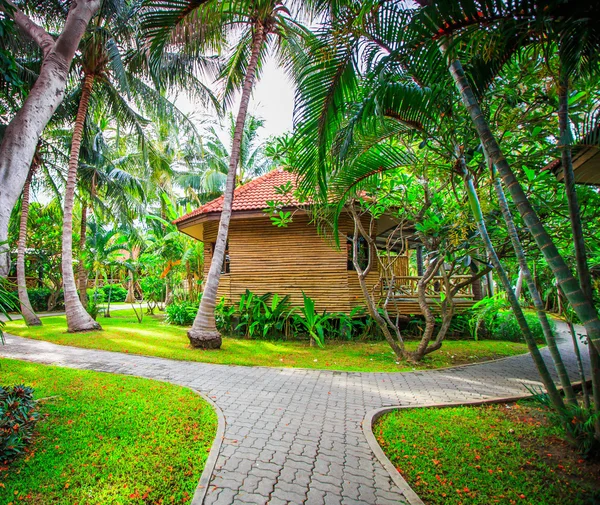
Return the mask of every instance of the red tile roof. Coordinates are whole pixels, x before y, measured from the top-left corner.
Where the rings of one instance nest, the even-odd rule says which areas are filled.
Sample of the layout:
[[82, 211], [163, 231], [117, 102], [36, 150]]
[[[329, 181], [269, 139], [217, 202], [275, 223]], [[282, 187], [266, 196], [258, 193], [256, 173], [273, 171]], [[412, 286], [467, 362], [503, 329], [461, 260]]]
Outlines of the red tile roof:
[[[235, 189], [232, 211], [262, 210], [268, 208], [267, 201], [281, 201], [283, 198], [289, 206], [301, 205], [294, 195], [285, 195], [285, 197], [276, 193], [275, 188], [285, 184], [290, 180], [295, 190], [296, 184], [296, 176], [293, 174], [282, 169], [276, 169]], [[218, 213], [222, 211], [223, 201], [224, 197], [222, 196], [173, 221], [174, 224], [179, 224], [198, 216], [213, 213]]]

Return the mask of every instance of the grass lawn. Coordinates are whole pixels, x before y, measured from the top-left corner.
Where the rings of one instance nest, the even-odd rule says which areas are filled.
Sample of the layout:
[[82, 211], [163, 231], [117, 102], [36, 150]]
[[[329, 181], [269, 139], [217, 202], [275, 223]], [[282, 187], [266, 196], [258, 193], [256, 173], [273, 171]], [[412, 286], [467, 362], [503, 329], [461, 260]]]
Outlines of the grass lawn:
[[374, 433], [388, 457], [425, 503], [450, 505], [454, 504], [485, 505], [491, 504], [572, 505], [599, 503], [600, 497], [600, 464], [584, 461], [558, 437], [559, 432], [547, 424], [544, 413], [527, 401], [518, 404], [434, 409], [411, 409], [396, 411], [382, 416], [374, 426]]
[[[7, 323], [5, 331], [18, 335], [65, 345], [201, 362], [249, 366], [292, 367], [354, 371], [386, 372], [438, 368], [499, 358], [527, 352], [526, 344], [500, 341], [446, 341], [441, 350], [431, 354], [417, 367], [404, 363], [397, 364], [389, 345], [384, 342], [356, 342], [348, 343], [328, 342], [324, 349], [310, 346], [304, 342], [264, 341], [233, 338], [224, 338], [222, 348], [218, 350], [199, 350], [190, 348], [185, 328], [164, 323], [161, 316], [145, 316], [142, 324], [138, 324], [133, 311], [114, 311], [111, 318], [97, 318], [105, 330], [78, 334], [66, 333], [66, 321], [64, 316], [43, 317], [43, 327], [27, 327], [22, 320]], [[408, 347], [415, 347], [417, 342], [409, 342]]]
[[12, 503], [100, 504], [113, 503], [126, 504], [187, 502], [193, 495], [216, 433], [217, 419], [212, 407], [199, 396], [184, 388], [151, 380], [29, 363], [15, 360], [0, 359], [0, 384], [24, 383], [34, 387], [36, 399], [46, 398], [38, 403], [42, 418], [37, 424], [35, 437], [26, 454], [12, 462], [8, 467], [0, 465], [0, 503], [4, 505]]

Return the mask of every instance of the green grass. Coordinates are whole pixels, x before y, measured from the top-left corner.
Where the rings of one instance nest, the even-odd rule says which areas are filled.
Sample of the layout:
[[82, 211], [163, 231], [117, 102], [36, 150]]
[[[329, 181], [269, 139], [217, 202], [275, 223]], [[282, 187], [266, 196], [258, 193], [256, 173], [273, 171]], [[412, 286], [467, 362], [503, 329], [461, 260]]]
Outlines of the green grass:
[[411, 409], [395, 411], [381, 417], [374, 426], [374, 433], [388, 457], [425, 503], [449, 505], [455, 504], [484, 505], [497, 503], [542, 505], [599, 503], [590, 498], [600, 499], [599, 466], [586, 463], [558, 438], [559, 432], [547, 424], [541, 411], [530, 404], [432, 409]]
[[69, 369], [0, 358], [0, 383], [5, 384], [25, 383], [34, 387], [36, 399], [46, 398], [38, 403], [43, 418], [37, 425], [35, 438], [25, 455], [13, 461], [8, 467], [0, 465], [0, 503], [59, 504], [126, 504], [187, 502], [193, 496], [216, 432], [217, 419], [211, 405], [188, 389], [147, 379]]
[[[97, 318], [105, 330], [79, 334], [66, 333], [66, 321], [64, 316], [43, 317], [43, 326], [27, 328], [22, 320], [7, 323], [6, 331], [18, 335], [65, 345], [201, 362], [249, 366], [292, 367], [354, 371], [382, 372], [437, 368], [476, 362], [519, 354], [527, 352], [526, 344], [500, 341], [446, 341], [441, 350], [430, 355], [417, 367], [404, 363], [397, 364], [391, 349], [385, 342], [354, 342], [350, 343], [328, 342], [323, 350], [303, 342], [265, 341], [225, 338], [221, 350], [200, 350], [190, 348], [186, 333], [186, 328], [169, 325], [163, 322], [161, 317], [144, 316], [143, 324], [138, 323], [132, 311], [115, 311], [111, 318]], [[417, 342], [408, 342], [408, 348], [414, 348]]]

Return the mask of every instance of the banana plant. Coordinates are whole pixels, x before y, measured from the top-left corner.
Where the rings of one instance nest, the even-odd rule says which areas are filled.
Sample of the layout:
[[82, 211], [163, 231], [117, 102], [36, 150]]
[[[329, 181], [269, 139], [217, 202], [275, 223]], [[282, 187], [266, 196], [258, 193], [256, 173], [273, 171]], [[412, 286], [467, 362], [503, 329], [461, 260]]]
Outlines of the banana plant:
[[312, 299], [303, 292], [304, 306], [300, 308], [301, 316], [296, 317], [296, 322], [305, 328], [311, 339], [311, 346], [315, 343], [322, 348], [324, 347], [324, 324], [331, 318], [333, 314], [327, 314], [325, 311], [321, 314], [316, 311], [314, 299]]

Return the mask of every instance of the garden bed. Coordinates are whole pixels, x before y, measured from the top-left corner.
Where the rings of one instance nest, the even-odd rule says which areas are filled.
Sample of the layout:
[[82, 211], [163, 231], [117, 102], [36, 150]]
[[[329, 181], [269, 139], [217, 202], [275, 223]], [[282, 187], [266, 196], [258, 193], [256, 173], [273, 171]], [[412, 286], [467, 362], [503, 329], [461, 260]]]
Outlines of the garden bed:
[[[161, 316], [145, 316], [142, 324], [138, 323], [133, 311], [114, 311], [111, 318], [97, 318], [105, 330], [76, 334], [66, 333], [66, 321], [64, 316], [44, 317], [42, 327], [26, 327], [23, 321], [7, 322], [6, 331], [20, 336], [52, 342], [58, 344], [200, 362], [249, 366], [292, 367], [354, 371], [387, 372], [439, 368], [478, 362], [526, 353], [526, 344], [501, 341], [446, 341], [441, 350], [427, 356], [418, 366], [406, 363], [398, 363], [388, 344], [384, 342], [345, 342], [327, 341], [324, 349], [309, 346], [305, 341], [271, 341], [224, 338], [221, 350], [206, 351], [190, 348], [186, 334], [187, 328], [169, 325], [163, 322]], [[407, 342], [409, 348], [416, 348], [417, 342]]]
[[6, 465], [0, 465], [0, 503], [55, 503], [62, 504], [87, 503], [179, 503], [191, 501], [216, 433], [217, 417], [211, 406], [198, 395], [188, 389], [160, 382], [132, 377], [75, 370], [0, 358], [0, 376], [3, 384], [24, 383], [34, 387], [42, 419], [38, 422], [34, 439], [25, 454]]
[[587, 462], [560, 438], [560, 431], [549, 424], [544, 411], [528, 400], [516, 404], [450, 408], [402, 409], [384, 415], [375, 423], [373, 431], [388, 458], [426, 504], [468, 504], [472, 505], [505, 504], [542, 505], [599, 503], [600, 495], [600, 462]]

